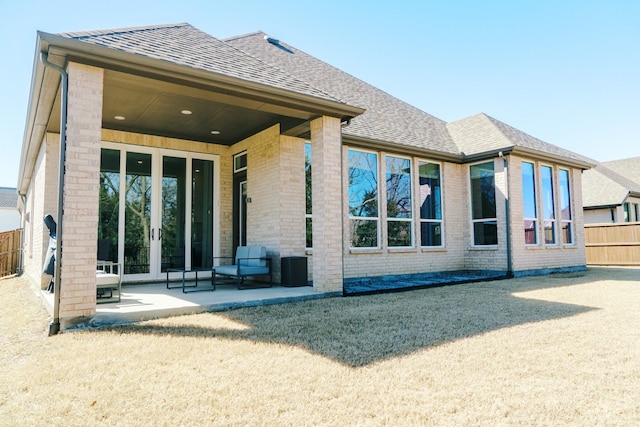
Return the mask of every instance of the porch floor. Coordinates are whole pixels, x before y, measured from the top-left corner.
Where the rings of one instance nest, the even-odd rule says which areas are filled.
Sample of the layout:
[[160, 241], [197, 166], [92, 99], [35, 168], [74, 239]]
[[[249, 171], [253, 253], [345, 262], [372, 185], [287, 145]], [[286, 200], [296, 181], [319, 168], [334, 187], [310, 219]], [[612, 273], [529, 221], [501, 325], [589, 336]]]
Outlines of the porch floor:
[[[120, 302], [97, 304], [96, 315], [79, 324], [72, 329], [92, 328], [129, 323], [152, 319], [204, 312], [222, 311], [242, 307], [276, 304], [295, 301], [330, 297], [343, 294], [341, 292], [330, 294], [317, 292], [311, 286], [291, 287], [285, 287], [275, 284], [270, 288], [262, 288], [238, 290], [235, 285], [220, 285], [213, 291], [182, 293], [182, 287], [167, 289], [165, 282], [149, 284], [123, 284]], [[48, 303], [53, 307], [53, 294], [43, 291], [44, 296]]]

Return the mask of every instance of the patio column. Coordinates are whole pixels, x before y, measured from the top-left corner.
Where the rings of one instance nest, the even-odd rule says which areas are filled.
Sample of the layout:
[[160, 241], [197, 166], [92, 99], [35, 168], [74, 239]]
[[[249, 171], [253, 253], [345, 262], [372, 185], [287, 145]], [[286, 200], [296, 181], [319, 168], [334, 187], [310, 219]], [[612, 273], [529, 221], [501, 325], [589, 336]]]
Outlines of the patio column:
[[66, 148], [63, 193], [62, 252], [61, 258], [60, 291], [60, 319], [62, 329], [71, 326], [81, 317], [92, 316], [96, 314], [96, 283], [97, 231], [99, 200], [99, 180], [103, 90], [103, 69], [70, 62], [67, 69], [69, 79]]
[[341, 132], [340, 119], [324, 116], [312, 121], [310, 125], [312, 154], [312, 222], [313, 244], [313, 284], [315, 289], [321, 292], [341, 292], [343, 288], [343, 272], [342, 193]]

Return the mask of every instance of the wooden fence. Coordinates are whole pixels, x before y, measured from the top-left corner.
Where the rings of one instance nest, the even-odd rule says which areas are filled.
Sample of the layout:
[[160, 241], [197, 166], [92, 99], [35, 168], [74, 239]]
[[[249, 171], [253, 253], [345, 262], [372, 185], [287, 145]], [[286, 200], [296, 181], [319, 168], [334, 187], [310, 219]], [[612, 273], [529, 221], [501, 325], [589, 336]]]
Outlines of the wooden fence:
[[1, 232], [0, 235], [0, 278], [18, 273], [21, 266], [21, 257], [22, 229], [18, 229], [13, 231]]
[[589, 224], [585, 225], [585, 236], [587, 265], [593, 265], [640, 266], [640, 222], [632, 223], [598, 224]]

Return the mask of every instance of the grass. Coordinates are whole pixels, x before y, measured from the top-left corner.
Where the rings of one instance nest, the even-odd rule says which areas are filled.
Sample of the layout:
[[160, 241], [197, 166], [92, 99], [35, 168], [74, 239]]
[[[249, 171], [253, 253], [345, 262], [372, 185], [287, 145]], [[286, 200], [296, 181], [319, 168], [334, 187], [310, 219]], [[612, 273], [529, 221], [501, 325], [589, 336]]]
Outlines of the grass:
[[640, 425], [640, 269], [597, 268], [581, 273], [524, 278], [370, 296], [327, 299], [155, 320], [122, 327], [45, 336], [49, 317], [24, 279], [0, 280], [0, 425], [167, 425]]

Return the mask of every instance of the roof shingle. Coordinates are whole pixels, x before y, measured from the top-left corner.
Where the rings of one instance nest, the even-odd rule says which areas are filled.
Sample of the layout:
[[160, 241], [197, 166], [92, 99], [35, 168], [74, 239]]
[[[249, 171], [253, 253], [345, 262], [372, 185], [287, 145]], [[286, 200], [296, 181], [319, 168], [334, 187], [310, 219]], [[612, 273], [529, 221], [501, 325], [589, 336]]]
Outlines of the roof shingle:
[[312, 86], [307, 82], [255, 58], [212, 36], [188, 24], [180, 24], [125, 28], [109, 30], [61, 33], [58, 35], [76, 40], [125, 52], [223, 75], [333, 101], [339, 100]]

